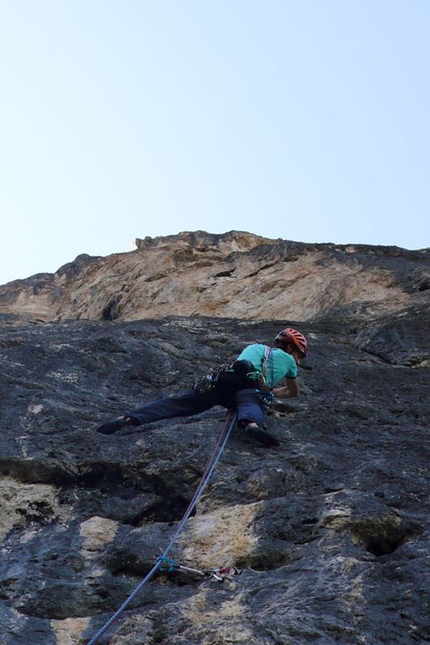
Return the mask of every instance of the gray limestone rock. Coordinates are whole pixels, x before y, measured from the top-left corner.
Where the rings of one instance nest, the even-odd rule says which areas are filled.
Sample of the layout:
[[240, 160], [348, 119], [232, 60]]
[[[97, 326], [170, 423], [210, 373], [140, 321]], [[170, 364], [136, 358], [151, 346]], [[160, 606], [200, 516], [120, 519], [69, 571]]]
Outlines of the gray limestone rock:
[[[397, 318], [359, 327], [323, 319], [300, 326], [310, 339], [311, 350], [300, 373], [302, 395], [267, 418], [267, 428], [282, 441], [280, 448], [270, 450], [244, 442], [239, 429], [235, 429], [205, 492], [170, 553], [174, 562], [201, 570], [235, 565], [242, 573], [224, 582], [184, 571], [158, 571], [100, 640], [104, 645], [249, 643], [259, 645], [322, 643], [412, 645], [429, 640], [428, 495], [428, 466], [429, 370], [422, 362], [395, 359], [411, 337], [424, 356], [423, 318], [413, 309], [405, 311], [395, 335]], [[221, 407], [189, 419], [165, 421], [103, 437], [94, 431], [98, 423], [144, 401], [188, 387], [198, 372], [233, 359], [244, 345], [255, 340], [271, 341], [283, 322], [255, 322], [226, 319], [168, 318], [133, 322], [62, 322], [0, 329], [1, 373], [0, 533], [3, 542], [0, 575], [1, 645], [82, 645], [88, 642], [140, 583], [166, 548], [194, 493], [223, 426], [226, 413]]]

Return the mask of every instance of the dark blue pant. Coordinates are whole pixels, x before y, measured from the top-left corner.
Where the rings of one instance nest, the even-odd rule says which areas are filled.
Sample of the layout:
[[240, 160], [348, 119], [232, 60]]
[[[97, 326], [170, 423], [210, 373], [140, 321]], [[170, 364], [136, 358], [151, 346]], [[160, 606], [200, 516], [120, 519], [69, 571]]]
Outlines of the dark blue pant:
[[261, 427], [263, 423], [263, 413], [258, 392], [253, 389], [243, 389], [237, 392], [223, 393], [216, 388], [209, 392], [202, 394], [192, 389], [188, 390], [177, 396], [162, 398], [131, 411], [125, 414], [139, 421], [139, 425], [168, 418], [192, 416], [210, 409], [217, 405], [221, 405], [231, 410], [237, 410], [239, 422], [249, 421], [257, 423]]

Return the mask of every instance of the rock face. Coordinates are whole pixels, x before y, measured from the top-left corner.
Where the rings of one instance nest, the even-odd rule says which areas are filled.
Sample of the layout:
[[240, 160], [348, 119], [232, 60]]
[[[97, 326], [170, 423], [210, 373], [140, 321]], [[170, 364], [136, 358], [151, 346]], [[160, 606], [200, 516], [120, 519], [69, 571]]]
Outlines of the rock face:
[[362, 318], [378, 316], [421, 301], [430, 287], [430, 255], [423, 251], [407, 251], [396, 247], [342, 246], [327, 244], [303, 244], [279, 240], [270, 240], [246, 233], [234, 232], [222, 235], [212, 235], [204, 232], [184, 233], [176, 236], [136, 240], [137, 251], [112, 255], [104, 258], [82, 255], [53, 274], [40, 274], [26, 280], [14, 281], [0, 288], [0, 311], [6, 320], [51, 321], [71, 319], [110, 320], [138, 320], [172, 315], [241, 318], [256, 320], [278, 319], [310, 320], [339, 309], [342, 316], [351, 313]]
[[[268, 429], [283, 441], [279, 448], [268, 449], [246, 442], [236, 427], [195, 511], [169, 554], [175, 562], [199, 570], [235, 565], [242, 572], [222, 582], [185, 571], [157, 572], [98, 642], [113, 645], [303, 645], [309, 643], [351, 645], [412, 645], [429, 641], [429, 389], [429, 327], [427, 254], [393, 249], [307, 246], [237, 234], [216, 237], [199, 233], [141, 242], [137, 252], [104, 258], [81, 258], [51, 276], [38, 276], [2, 287], [0, 342], [1, 449], [0, 460], [0, 593], [1, 645], [85, 645], [145, 578], [171, 539], [195, 491], [226, 420], [226, 411], [219, 407], [192, 418], [165, 421], [103, 437], [94, 431], [97, 424], [156, 396], [180, 392], [209, 367], [231, 361], [249, 341], [269, 342], [288, 323], [307, 333], [311, 350], [300, 371], [301, 395], [267, 418]], [[176, 294], [176, 306], [190, 309], [166, 317], [150, 315], [151, 308], [137, 275], [141, 262], [170, 266], [174, 257], [204, 241], [210, 250], [193, 250], [189, 265], [171, 271], [183, 283], [187, 295]], [[281, 317], [262, 314], [270, 310], [270, 274], [280, 295], [275, 266], [286, 275], [300, 262], [316, 272], [314, 282], [342, 286], [335, 294], [311, 285], [316, 312], [299, 318], [285, 315], [288, 300], [299, 303], [296, 278], [287, 289]], [[217, 310], [206, 316], [196, 312], [211, 270], [215, 303], [223, 288], [238, 291], [227, 318]], [[257, 312], [250, 317], [252, 301], [244, 285], [253, 262]], [[103, 315], [103, 304], [118, 293], [117, 315]], [[211, 253], [210, 265], [198, 267], [197, 253]], [[297, 254], [295, 261], [280, 260], [282, 250]], [[353, 300], [354, 287], [361, 279], [364, 291]], [[115, 292], [120, 273], [126, 287]], [[168, 277], [159, 286], [167, 298]], [[229, 265], [236, 274], [219, 276]]]

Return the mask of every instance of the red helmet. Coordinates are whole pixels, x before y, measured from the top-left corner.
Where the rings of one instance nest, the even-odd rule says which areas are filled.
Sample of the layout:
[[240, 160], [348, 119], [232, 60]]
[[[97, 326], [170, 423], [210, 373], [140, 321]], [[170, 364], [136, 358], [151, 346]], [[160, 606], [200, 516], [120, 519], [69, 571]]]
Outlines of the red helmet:
[[290, 343], [296, 346], [296, 347], [301, 353], [305, 357], [307, 353], [307, 341], [304, 335], [300, 332], [292, 328], [286, 328], [277, 335], [274, 341], [276, 343]]

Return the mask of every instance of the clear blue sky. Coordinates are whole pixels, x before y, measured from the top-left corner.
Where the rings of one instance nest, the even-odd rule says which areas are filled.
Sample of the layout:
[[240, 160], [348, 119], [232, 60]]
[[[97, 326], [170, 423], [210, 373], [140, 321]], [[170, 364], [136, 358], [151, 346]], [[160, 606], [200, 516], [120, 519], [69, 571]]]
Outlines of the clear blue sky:
[[0, 284], [40, 272], [52, 272], [81, 253], [100, 255], [130, 250], [134, 238], [198, 230], [220, 233], [234, 229], [303, 242], [392, 244], [412, 249], [430, 246], [430, 0], [81, 0], [0, 0], [0, 205], [1, 221]]

